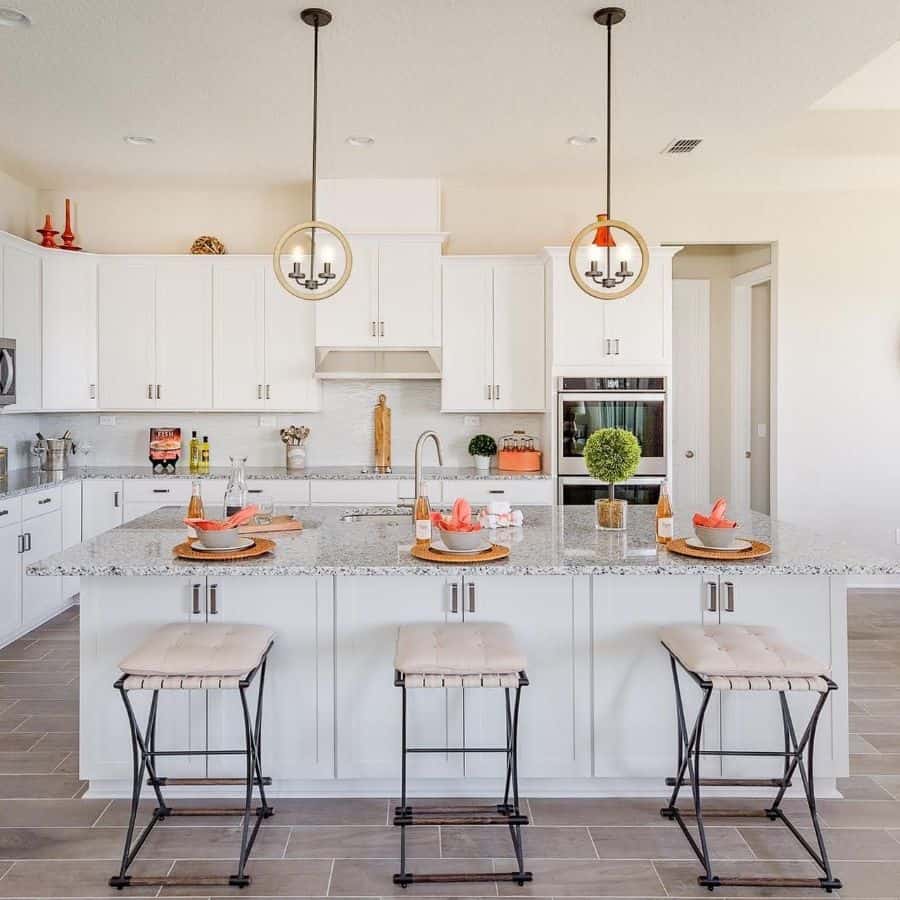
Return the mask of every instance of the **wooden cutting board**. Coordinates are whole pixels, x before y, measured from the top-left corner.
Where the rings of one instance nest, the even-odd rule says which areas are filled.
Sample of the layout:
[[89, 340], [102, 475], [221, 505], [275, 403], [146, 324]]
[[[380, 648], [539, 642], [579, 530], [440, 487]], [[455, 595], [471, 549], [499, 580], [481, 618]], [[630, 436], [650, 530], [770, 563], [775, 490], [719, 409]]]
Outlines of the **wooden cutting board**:
[[248, 524], [238, 528], [239, 534], [258, 534], [280, 532], [302, 531], [303, 527], [302, 523], [289, 515], [273, 516], [271, 523], [266, 525]]

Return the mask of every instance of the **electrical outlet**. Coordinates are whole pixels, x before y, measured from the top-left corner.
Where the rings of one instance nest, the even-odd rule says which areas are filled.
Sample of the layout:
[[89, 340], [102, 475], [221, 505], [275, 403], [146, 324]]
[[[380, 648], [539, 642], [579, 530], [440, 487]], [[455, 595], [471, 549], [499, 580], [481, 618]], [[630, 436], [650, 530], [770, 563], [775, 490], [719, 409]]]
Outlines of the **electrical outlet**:
[[116, 426], [116, 416], [112, 415], [102, 415], [98, 417], [98, 424], [101, 426]]
[[276, 427], [277, 423], [277, 417], [274, 415], [260, 415], [258, 421], [259, 427]]
[[768, 428], [766, 423], [757, 423], [757, 436], [760, 438], [767, 438]]
[[475, 428], [480, 427], [480, 417], [473, 415], [468, 415], [464, 417], [463, 423], [465, 427], [470, 428]]

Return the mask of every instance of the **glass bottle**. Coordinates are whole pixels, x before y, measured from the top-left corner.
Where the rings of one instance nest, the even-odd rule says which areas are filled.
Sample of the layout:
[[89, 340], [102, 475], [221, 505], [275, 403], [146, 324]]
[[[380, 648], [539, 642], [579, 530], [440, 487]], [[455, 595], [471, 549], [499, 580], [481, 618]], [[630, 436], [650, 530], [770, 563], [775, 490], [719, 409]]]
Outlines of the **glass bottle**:
[[656, 511], [656, 537], [657, 543], [664, 545], [668, 543], [674, 536], [674, 520], [667, 482], [663, 481], [660, 488], [660, 495]]
[[189, 471], [192, 473], [198, 473], [200, 466], [200, 442], [197, 436], [197, 431], [194, 429], [189, 445]]
[[196, 479], [192, 481], [192, 492], [187, 511], [187, 518], [194, 518], [199, 519], [204, 518], [204, 508], [201, 493], [201, 486], [200, 481]]
[[203, 439], [199, 446], [199, 455], [198, 474], [208, 474], [210, 466], [210, 448], [208, 436], [204, 435]]
[[227, 518], [246, 506], [247, 496], [247, 490], [245, 474], [246, 457], [230, 457], [231, 470], [224, 497], [224, 516]]
[[415, 539], [416, 546], [427, 546], [431, 543], [432, 537], [432, 528], [430, 504], [423, 485], [415, 504], [414, 513]]

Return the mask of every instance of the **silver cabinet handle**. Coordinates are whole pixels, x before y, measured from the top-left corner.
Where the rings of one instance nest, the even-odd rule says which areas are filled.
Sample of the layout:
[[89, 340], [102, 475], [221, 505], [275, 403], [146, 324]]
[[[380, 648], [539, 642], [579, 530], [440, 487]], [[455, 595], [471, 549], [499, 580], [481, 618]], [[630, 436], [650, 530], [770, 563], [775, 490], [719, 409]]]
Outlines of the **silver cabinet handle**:
[[489, 383], [486, 387], [487, 396], [487, 400], [491, 400], [492, 398], [492, 387]]
[[120, 491], [114, 491], [113, 496], [113, 504], [114, 508], [119, 508], [120, 504]]
[[209, 593], [209, 605], [208, 609], [210, 615], [218, 615], [217, 600], [218, 584], [211, 584], [208, 589]]
[[451, 583], [451, 603], [450, 610], [452, 614], [457, 614], [459, 611], [459, 606], [458, 583]]
[[612, 343], [611, 339], [605, 339], [604, 343], [605, 347], [605, 355], [612, 355]]
[[153, 398], [153, 386], [152, 384], [148, 384], [148, 394], [147, 392], [148, 399], [152, 400]]
[[499, 384], [495, 384], [494, 399], [499, 401], [500, 397], [500, 386]]
[[259, 488], [248, 488], [247, 491], [248, 494], [261, 494], [264, 492], [263, 489]]
[[734, 584], [731, 582], [724, 582], [725, 592], [726, 592], [725, 607], [725, 612], [734, 612], [735, 607], [734, 600]]
[[25, 545], [24, 534], [17, 535], [17, 553], [21, 555], [25, 552]]
[[262, 401], [263, 397], [263, 388], [262, 384], [258, 384], [257, 387], [257, 399]]
[[491, 494], [505, 494], [505, 489], [489, 489], [488, 493]]
[[89, 385], [89, 399], [96, 399], [96, 384], [93, 383]]
[[270, 384], [266, 384], [265, 389], [265, 399], [267, 400], [271, 399], [271, 386]]
[[199, 583], [192, 584], [192, 615], [201, 615], [200, 593], [201, 584]]
[[385, 337], [385, 329], [384, 320], [380, 321], [379, 329], [379, 333], [381, 337]]
[[707, 611], [712, 612], [716, 612], [718, 609], [718, 586], [716, 582], [711, 581], [706, 583], [707, 589]]
[[752, 456], [752, 452], [750, 450], [746, 450], [744, 454], [745, 458], [750, 460]]
[[619, 355], [620, 352], [619, 347], [619, 343], [620, 343], [619, 339], [615, 339], [614, 341], [615, 347], [614, 355]]
[[52, 502], [52, 498], [50, 497], [46, 497], [48, 498], [44, 498], [37, 501], [38, 505], [44, 505]]
[[469, 604], [468, 609], [470, 613], [475, 613], [476, 609], [475, 600], [475, 584], [472, 582], [468, 582], [468, 595], [469, 593], [468, 602]]
[[689, 449], [690, 450], [685, 451], [685, 457], [689, 459], [693, 459], [695, 457], [695, 453], [694, 451]]
[[157, 489], [152, 489], [152, 492], [158, 494], [165, 494], [170, 493], [171, 489], [167, 488], [155, 488]]
[[24, 536], [25, 542], [24, 552], [30, 552], [32, 549], [32, 536], [30, 532], [26, 532]]
[[376, 338], [377, 334], [377, 324], [375, 320], [371, 320], [371, 336]]
[[156, 386], [156, 398], [157, 400], [161, 399], [161, 387], [158, 383]]

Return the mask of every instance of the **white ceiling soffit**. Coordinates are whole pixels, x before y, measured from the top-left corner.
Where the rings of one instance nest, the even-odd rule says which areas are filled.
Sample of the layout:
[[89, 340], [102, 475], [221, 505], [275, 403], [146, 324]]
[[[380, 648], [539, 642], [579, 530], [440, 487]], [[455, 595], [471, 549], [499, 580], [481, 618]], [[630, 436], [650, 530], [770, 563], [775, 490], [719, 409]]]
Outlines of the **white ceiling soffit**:
[[812, 106], [817, 110], [900, 110], [900, 40], [877, 57], [866, 64], [836, 86]]
[[[34, 22], [29, 29], [0, 29], [0, 167], [42, 188], [90, 184], [277, 185], [309, 179], [311, 31], [297, 20], [303, 0], [15, 0]], [[603, 142], [574, 148], [565, 141], [572, 134], [602, 135], [604, 124], [604, 39], [591, 17], [599, 0], [326, 0], [335, 21], [321, 33], [320, 174], [325, 177], [431, 177], [549, 183], [601, 178]], [[887, 49], [900, 32], [900, 2], [867, 0], [864, 13], [847, 22], [846, 3], [835, 0], [631, 0], [614, 40], [614, 153], [618, 170], [659, 178], [690, 177], [730, 163], [806, 111], [841, 81]], [[674, 135], [702, 135], [704, 152], [688, 155], [676, 168], [658, 152]], [[372, 146], [352, 147], [344, 139], [358, 133], [376, 138]], [[154, 146], [128, 146], [125, 134], [155, 137]]]

